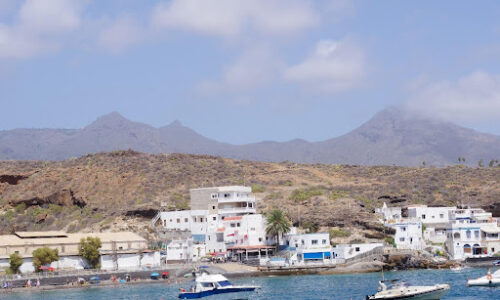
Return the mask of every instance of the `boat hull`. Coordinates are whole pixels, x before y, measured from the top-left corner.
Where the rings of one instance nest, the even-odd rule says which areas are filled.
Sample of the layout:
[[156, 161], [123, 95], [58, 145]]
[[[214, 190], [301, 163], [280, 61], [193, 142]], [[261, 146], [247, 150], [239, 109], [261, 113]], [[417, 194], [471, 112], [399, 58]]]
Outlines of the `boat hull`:
[[488, 286], [493, 287], [500, 286], [500, 279], [486, 280], [488, 279], [476, 279], [472, 280], [469, 280], [467, 283], [468, 286]]
[[395, 300], [399, 299], [426, 300], [438, 300], [442, 298], [448, 293], [449, 289], [443, 288], [442, 289], [425, 292], [417, 294], [403, 295], [388, 295], [378, 296], [376, 295], [372, 296], [366, 298], [370, 300], [374, 299]]
[[209, 290], [200, 292], [188, 292], [180, 293], [179, 296], [180, 299], [196, 299], [218, 294], [232, 293], [241, 292], [248, 292], [253, 291], [257, 288], [255, 287], [233, 287], [229, 288], [226, 288]]

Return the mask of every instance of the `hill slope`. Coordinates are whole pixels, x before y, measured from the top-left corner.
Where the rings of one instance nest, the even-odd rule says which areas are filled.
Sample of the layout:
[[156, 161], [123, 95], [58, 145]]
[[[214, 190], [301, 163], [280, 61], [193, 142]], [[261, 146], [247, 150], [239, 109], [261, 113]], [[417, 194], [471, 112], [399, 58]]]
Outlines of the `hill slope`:
[[453, 205], [461, 203], [481, 206], [491, 209], [500, 208], [500, 168], [470, 168], [463, 166], [441, 168], [379, 167], [336, 165], [252, 162], [201, 155], [165, 154], [152, 155], [130, 151], [117, 151], [84, 156], [59, 162], [35, 161], [0, 161], [0, 233], [15, 230], [66, 229], [70, 231], [118, 229], [119, 223], [126, 229], [135, 224], [146, 226], [159, 207], [161, 202], [167, 202], [170, 209], [188, 209], [189, 188], [218, 185], [233, 185], [237, 184], [256, 185], [259, 212], [264, 212], [273, 207], [282, 207], [295, 224], [305, 226], [341, 227], [351, 231], [362, 230], [365, 236], [378, 236], [373, 209], [385, 202], [394, 205], [417, 203], [425, 203], [435, 205]]
[[476, 165], [481, 158], [486, 164], [492, 159], [500, 159], [500, 137], [481, 133], [449, 123], [426, 119], [395, 109], [387, 109], [377, 114], [370, 120], [358, 128], [342, 136], [319, 142], [310, 142], [298, 139], [286, 142], [264, 142], [242, 145], [232, 145], [207, 138], [184, 126], [177, 121], [167, 126], [157, 128], [141, 123], [129, 121], [116, 112], [102, 117], [83, 129], [18, 129], [0, 132], [0, 159], [60, 160], [92, 153], [128, 149], [150, 153], [175, 153], [206, 154], [231, 158], [273, 162], [286, 161], [313, 163], [336, 163], [366, 165], [390, 165], [417, 166], [424, 163], [437, 166], [455, 164], [458, 157], [465, 157], [469, 165]]

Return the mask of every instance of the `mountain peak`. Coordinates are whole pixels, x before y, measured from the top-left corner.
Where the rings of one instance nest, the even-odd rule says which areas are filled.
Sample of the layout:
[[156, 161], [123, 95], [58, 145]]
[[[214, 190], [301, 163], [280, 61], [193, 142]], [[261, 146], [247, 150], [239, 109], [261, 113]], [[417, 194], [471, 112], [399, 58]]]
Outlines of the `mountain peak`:
[[115, 111], [108, 114], [102, 116], [98, 118], [93, 122], [89, 125], [88, 124], [87, 128], [109, 127], [113, 127], [120, 126], [127, 123], [128, 123], [132, 122], [121, 115], [121, 114]]
[[166, 126], [173, 127], [183, 127], [183, 125], [179, 120], [175, 120], [168, 125]]

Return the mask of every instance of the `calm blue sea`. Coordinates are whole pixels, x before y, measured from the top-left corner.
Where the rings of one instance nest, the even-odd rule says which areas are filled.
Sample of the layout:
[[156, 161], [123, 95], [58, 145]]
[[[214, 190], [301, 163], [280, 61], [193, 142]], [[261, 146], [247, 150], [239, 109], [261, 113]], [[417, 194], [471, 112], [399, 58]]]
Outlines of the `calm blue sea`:
[[[256, 293], [218, 295], [204, 298], [208, 300], [213, 299], [284, 299], [288, 300], [297, 299], [363, 299], [368, 294], [372, 294], [377, 290], [378, 281], [381, 277], [379, 273], [370, 273], [368, 274], [331, 275], [263, 277], [248, 278], [233, 280], [234, 283], [243, 284], [254, 284], [259, 285], [263, 288]], [[92, 300], [103, 299], [107, 300], [124, 299], [150, 300], [157, 299], [173, 299], [177, 298], [179, 287], [189, 288], [189, 284], [177, 285], [162, 284], [149, 284], [114, 287], [100, 287], [78, 290], [62, 290], [39, 293], [20, 293], [8, 295], [0, 295], [0, 299], [61, 299], [68, 300], [79, 299]], [[455, 272], [448, 270], [429, 270], [385, 272], [386, 279], [403, 279], [412, 284], [424, 284], [447, 283], [452, 286], [450, 293], [444, 299], [500, 299], [500, 288], [469, 288], [465, 286], [467, 277], [477, 277], [485, 275], [486, 269], [465, 269], [459, 272]]]

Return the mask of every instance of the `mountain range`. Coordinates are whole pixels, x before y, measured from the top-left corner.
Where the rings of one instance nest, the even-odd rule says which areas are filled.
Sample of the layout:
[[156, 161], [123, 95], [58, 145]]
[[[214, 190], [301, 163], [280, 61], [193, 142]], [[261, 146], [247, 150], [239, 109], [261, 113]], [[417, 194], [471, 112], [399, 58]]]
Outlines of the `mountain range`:
[[500, 136], [482, 133], [447, 122], [421, 117], [397, 108], [389, 108], [378, 113], [361, 126], [344, 135], [319, 142], [310, 142], [299, 139], [283, 142], [268, 141], [242, 145], [235, 145], [218, 141], [205, 137], [176, 121], [164, 127], [156, 128], [146, 124], [131, 121], [115, 112], [103, 116], [82, 129], [17, 129], [0, 131], [0, 160], [61, 160], [97, 152], [130, 149], [150, 153], [176, 153], [205, 154], [240, 159], [263, 161], [289, 161], [305, 163], [334, 163], [364, 165], [391, 165], [414, 166], [425, 164], [438, 166], [456, 164], [459, 157], [465, 158], [465, 164], [477, 165], [479, 160], [483, 160], [486, 165], [491, 160], [500, 159]]

